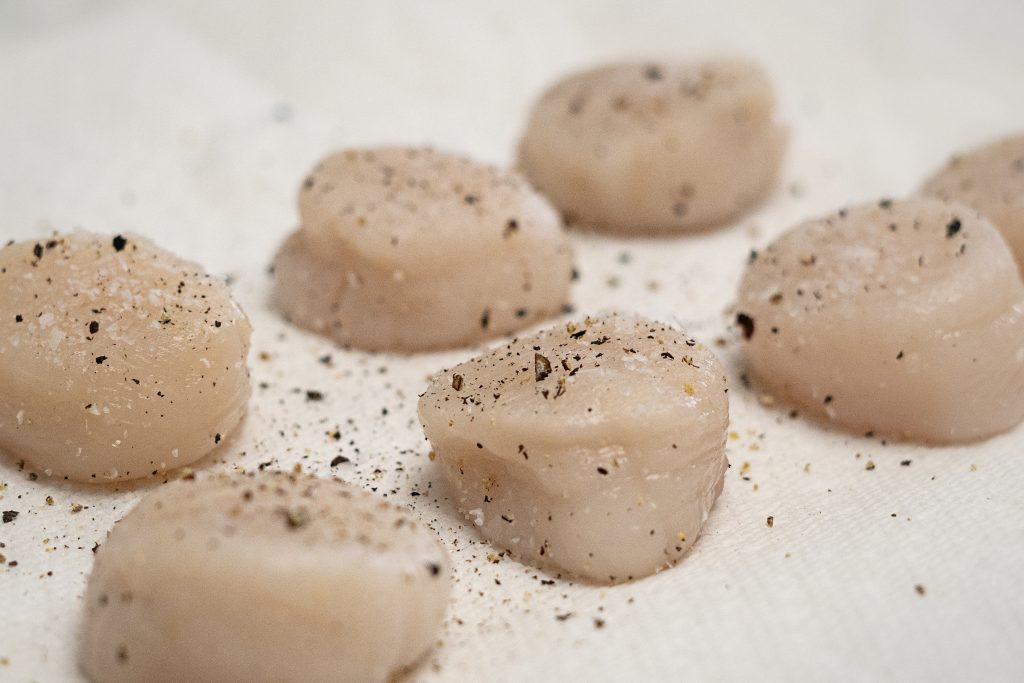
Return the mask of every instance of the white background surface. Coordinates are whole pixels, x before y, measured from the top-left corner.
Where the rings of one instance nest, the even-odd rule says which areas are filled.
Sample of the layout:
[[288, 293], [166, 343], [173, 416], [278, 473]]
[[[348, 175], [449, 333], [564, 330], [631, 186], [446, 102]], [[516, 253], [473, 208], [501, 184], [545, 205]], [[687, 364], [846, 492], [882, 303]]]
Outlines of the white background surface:
[[[250, 417], [207, 468], [270, 467], [333, 473], [407, 505], [435, 527], [453, 553], [457, 584], [442, 642], [412, 677], [421, 681], [692, 680], [1024, 680], [1024, 427], [976, 446], [933, 449], [845, 436], [765, 408], [737, 379], [741, 369], [727, 313], [746, 254], [798, 219], [852, 201], [906, 193], [957, 148], [1024, 127], [1024, 5], [1019, 2], [908, 3], [736, 2], [267, 3], [78, 1], [43, 3], [26, 0], [0, 3], [0, 238], [26, 238], [75, 227], [141, 233], [236, 280], [235, 291], [256, 325], [252, 362], [255, 390]], [[332, 349], [329, 343], [288, 327], [266, 306], [267, 266], [277, 243], [295, 223], [294, 193], [303, 173], [321, 154], [343, 145], [426, 143], [507, 164], [528, 108], [543, 86], [572, 67], [626, 55], [697, 55], [737, 51], [760, 59], [775, 77], [794, 136], [783, 187], [769, 205], [732, 228], [694, 238], [630, 241], [574, 236], [582, 277], [573, 295], [580, 313], [616, 306], [679, 323], [706, 341], [729, 339], [722, 352], [732, 368], [732, 470], [702, 539], [678, 568], [615, 589], [542, 582], [547, 576], [492, 554], [452, 512], [414, 415], [426, 374], [467, 356], [470, 351], [401, 358]], [[16, 521], [0, 527], [1, 554], [18, 565], [0, 568], [0, 681], [76, 681], [74, 634], [92, 547], [147, 487], [85, 488], [31, 480], [10, 458], [1, 458], [0, 509], [21, 511]], [[305, 389], [323, 390], [325, 402], [306, 403]], [[323, 435], [337, 426], [344, 435], [339, 445]], [[353, 462], [329, 468], [338, 450]], [[316, 360], [330, 352], [333, 368]], [[71, 503], [89, 506], [72, 516]]]

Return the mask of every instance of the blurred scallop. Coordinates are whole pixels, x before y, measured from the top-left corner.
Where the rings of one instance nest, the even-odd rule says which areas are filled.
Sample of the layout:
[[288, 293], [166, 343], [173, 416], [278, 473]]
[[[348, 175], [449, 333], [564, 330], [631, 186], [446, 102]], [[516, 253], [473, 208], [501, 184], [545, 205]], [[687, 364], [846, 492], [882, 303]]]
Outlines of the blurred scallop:
[[921, 190], [922, 195], [961, 202], [970, 206], [989, 219], [1001, 232], [1014, 254], [1020, 270], [1024, 274], [1024, 134], [1004, 138], [972, 151], [954, 156], [945, 167], [926, 181]]
[[387, 148], [370, 150], [348, 150], [325, 158], [305, 181], [298, 195], [302, 226], [286, 240], [275, 260], [276, 300], [289, 319], [298, 325], [360, 349], [411, 352], [452, 348], [511, 333], [559, 313], [567, 306], [574, 262], [556, 211], [518, 175], [429, 149]]
[[135, 235], [106, 236], [77, 231], [46, 240], [12, 243], [0, 251], [0, 387], [0, 446], [12, 456], [24, 459], [47, 475], [90, 483], [152, 476], [202, 458], [235, 429], [245, 413], [250, 389], [246, 362], [251, 326], [224, 282], [209, 275], [199, 265], [184, 260]]
[[728, 414], [725, 377], [718, 359], [701, 344], [670, 326], [631, 316], [608, 315], [554, 328], [497, 348], [435, 376], [419, 401], [419, 416], [460, 509], [486, 539], [525, 562], [596, 582], [615, 583], [646, 576], [676, 563], [695, 542], [722, 487], [727, 463], [724, 451]]
[[758, 254], [748, 266], [740, 288], [737, 322], [746, 340], [746, 354], [753, 372], [766, 390], [794, 404], [806, 414], [832, 422], [851, 431], [940, 444], [978, 440], [1014, 427], [1024, 416], [1024, 289], [1011, 255], [998, 231], [971, 207], [928, 199], [912, 199], [863, 205], [795, 226]]
[[443, 619], [450, 590], [448, 556], [431, 531], [388, 502], [339, 481], [271, 472], [175, 481], [147, 496], [115, 526], [100, 548], [87, 586], [79, 663], [93, 682], [127, 681], [383, 681], [418, 660], [432, 646]]
[[720, 59], [703, 61], [615, 63], [565, 77], [544, 94], [534, 108], [519, 147], [519, 163], [525, 174], [563, 213], [567, 222], [591, 229], [637, 234], [705, 229], [733, 221], [762, 201], [775, 186], [788, 133], [776, 118], [774, 87], [759, 66], [743, 60]]

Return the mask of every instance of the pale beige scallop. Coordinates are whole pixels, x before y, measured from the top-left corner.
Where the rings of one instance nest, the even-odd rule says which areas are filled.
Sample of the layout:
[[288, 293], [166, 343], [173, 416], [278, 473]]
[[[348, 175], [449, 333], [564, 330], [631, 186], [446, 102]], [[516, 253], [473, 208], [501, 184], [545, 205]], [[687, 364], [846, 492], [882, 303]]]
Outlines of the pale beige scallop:
[[522, 561], [597, 582], [615, 583], [645, 576], [677, 562], [696, 540], [721, 489], [727, 464], [724, 447], [728, 416], [726, 385], [720, 362], [704, 346], [674, 328], [639, 318], [611, 315], [586, 320], [516, 340], [436, 375], [419, 401], [419, 416], [460, 509], [489, 541]]
[[382, 681], [417, 660], [435, 641], [451, 591], [447, 554], [430, 530], [387, 502], [340, 481], [268, 472], [172, 482], [149, 495], [117, 524], [99, 550], [85, 596], [85, 613], [81, 629], [80, 666], [97, 683], [116, 681]]
[[634, 234], [704, 229], [732, 221], [764, 199], [775, 185], [787, 137], [786, 129], [777, 121], [772, 83], [757, 65], [742, 60], [720, 59], [688, 62], [655, 61], [606, 65], [565, 77], [544, 94], [534, 108], [519, 147], [519, 165], [530, 180], [563, 212], [568, 222], [595, 229]]
[[558, 216], [548, 203], [516, 174], [429, 149], [384, 148], [341, 152], [324, 159], [305, 181], [298, 195], [302, 226], [288, 237], [274, 261], [276, 300], [292, 323], [363, 349], [411, 352], [455, 347], [510, 333], [560, 312], [569, 302], [569, 286], [573, 271], [572, 256]]
[[759, 253], [749, 265], [740, 288], [737, 321], [746, 338], [746, 356], [763, 389], [798, 406], [804, 413], [830, 421], [849, 430], [939, 444], [977, 440], [1011, 428], [1024, 417], [1024, 290], [1012, 257], [998, 231], [972, 208], [931, 199], [913, 199], [858, 206], [796, 226]]
[[971, 206], [989, 219], [1000, 230], [1014, 254], [1021, 272], [1024, 273], [1024, 134], [1007, 137], [966, 153], [955, 155], [944, 169], [937, 172], [926, 181], [921, 190], [922, 195], [961, 202]]
[[251, 326], [223, 281], [207, 275], [199, 265], [183, 260], [136, 235], [108, 236], [77, 232], [42, 240], [13, 243], [0, 250], [0, 395], [0, 447], [12, 457], [24, 459], [44, 474], [94, 483], [151, 476], [202, 458], [233, 431], [245, 414], [250, 388], [246, 362]]

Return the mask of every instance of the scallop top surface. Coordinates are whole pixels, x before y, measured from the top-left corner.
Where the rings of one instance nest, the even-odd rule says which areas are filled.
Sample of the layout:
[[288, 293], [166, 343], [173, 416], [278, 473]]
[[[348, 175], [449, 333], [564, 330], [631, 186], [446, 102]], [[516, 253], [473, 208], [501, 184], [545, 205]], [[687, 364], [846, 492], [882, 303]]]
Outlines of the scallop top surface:
[[454, 262], [469, 260], [496, 247], [511, 233], [562, 240], [560, 223], [554, 210], [520, 175], [426, 148], [385, 148], [369, 150], [348, 150], [328, 157], [319, 163], [300, 188], [298, 202], [303, 227], [310, 242], [328, 253], [354, 247], [376, 265], [416, 272], [442, 272]]
[[1014, 262], [998, 232], [971, 207], [926, 199], [920, 199], [863, 205], [800, 224], [758, 254], [745, 275], [742, 288], [743, 296], [772, 302], [782, 314], [833, 313], [841, 316], [858, 315], [867, 304], [879, 319], [901, 320], [909, 316], [925, 316], [940, 327], [948, 317], [951, 324], [961, 322], [963, 302], [999, 313], [1015, 303], [1016, 289], [1001, 286], [1009, 278], [1013, 279]]
[[650, 424], [652, 429], [679, 430], [676, 418], [681, 408], [696, 409], [696, 421], [720, 415], [725, 403], [725, 380], [719, 360], [705, 346], [672, 327], [630, 316], [607, 315], [561, 326], [510, 343], [435, 376], [419, 405], [424, 419], [432, 413], [446, 415], [454, 428], [470, 431], [495, 428], [512, 440], [528, 433], [536, 439], [562, 439], [568, 431], [582, 444], [616, 443], [623, 432], [632, 432], [638, 424]]
[[772, 84], [762, 70], [748, 61], [736, 58], [700, 62], [636, 62], [603, 66], [578, 73], [559, 82], [545, 95], [546, 99], [566, 103], [560, 114], [574, 124], [568, 132], [600, 139], [610, 145], [629, 141], [631, 136], [659, 133], [667, 121], [674, 122], [698, 112], [740, 118], [756, 118], [757, 114], [771, 112], [775, 99]]
[[[360, 567], [353, 557], [396, 574], [407, 574], [409, 580], [433, 580], [447, 569], [447, 560], [433, 533], [409, 517], [407, 513], [384, 500], [339, 481], [279, 473], [254, 476], [215, 475], [201, 480], [182, 479], [147, 497], [115, 528], [119, 544], [127, 542], [132, 531], [143, 531], [134, 541], [145, 546], [174, 542], [168, 548], [192, 545], [186, 537], [190, 528], [195, 531], [194, 543], [203, 550], [194, 559], [204, 565], [219, 556], [232, 563], [251, 552], [264, 555], [268, 547], [258, 541], [272, 544], [280, 562], [295, 566], [344, 561], [349, 569]], [[210, 543], [211, 534], [219, 543]]]
[[[47, 241], [14, 243], [0, 250], [0, 279], [4, 294], [0, 307], [0, 350], [8, 359], [32, 357], [52, 363], [56, 367], [82, 374], [123, 374], [129, 377], [125, 390], [133, 394], [139, 391], [131, 379], [145, 375], [150, 364], [167, 354], [202, 349], [213, 337], [227, 334], [239, 325], [248, 327], [247, 318], [231, 297], [224, 282], [207, 274], [199, 265], [183, 260], [136, 235], [106, 237], [84, 233], [73, 233]], [[16, 372], [17, 366], [5, 361], [4, 366]]]
[[946, 167], [928, 179], [922, 188], [923, 194], [941, 199], [959, 201], [972, 206], [988, 218], [1000, 229], [1024, 272], [1024, 134], [1007, 137], [967, 153], [954, 156]]

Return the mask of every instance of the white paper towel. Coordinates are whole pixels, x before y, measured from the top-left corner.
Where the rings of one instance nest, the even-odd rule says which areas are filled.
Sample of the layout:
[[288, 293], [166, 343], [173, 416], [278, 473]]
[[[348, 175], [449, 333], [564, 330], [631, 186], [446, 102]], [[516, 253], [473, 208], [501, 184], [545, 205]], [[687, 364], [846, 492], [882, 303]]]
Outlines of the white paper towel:
[[[739, 381], [741, 366], [727, 312], [747, 254], [799, 219], [859, 199], [906, 193], [953, 149], [1010, 131], [1024, 120], [1023, 6], [1013, 3], [859, 3], [841, 8], [825, 3], [367, 3], [158, 3], [156, 10], [109, 1], [48, 6], [19, 1], [0, 8], [0, 238], [27, 238], [77, 226], [106, 231], [135, 230], [217, 272], [236, 276], [235, 292], [255, 323], [252, 408], [240, 434], [220, 449], [209, 470], [267, 467], [338, 475], [406, 505], [435, 528], [453, 554], [457, 585], [441, 643], [411, 678], [422, 681], [699, 680], [1021, 680], [1024, 676], [1024, 495], [1024, 427], [976, 446], [933, 449], [846, 436], [766, 408]], [[605, 589], [559, 581], [495, 554], [453, 513], [414, 413], [428, 373], [470, 355], [470, 350], [405, 358], [345, 351], [284, 324], [267, 305], [267, 265], [278, 242], [296, 222], [295, 187], [316, 157], [341, 144], [427, 143], [506, 163], [527, 109], [542, 86], [572, 66], [625, 54], [696, 54], [737, 50], [761, 58], [776, 76], [794, 133], [785, 182], [767, 207], [728, 229], [686, 239], [622, 240], [573, 235], [582, 276], [573, 294], [579, 312], [619, 307], [680, 324], [706, 342], [725, 337], [733, 390], [728, 482], [700, 541], [680, 566], [640, 582]], [[0, 529], [0, 681], [77, 681], [74, 636], [92, 547], [152, 484], [103, 489], [36, 480], [7, 457], [0, 460], [0, 508], [21, 513]], [[324, 392], [323, 402], [306, 402], [308, 388]], [[339, 452], [352, 462], [329, 467]]]

